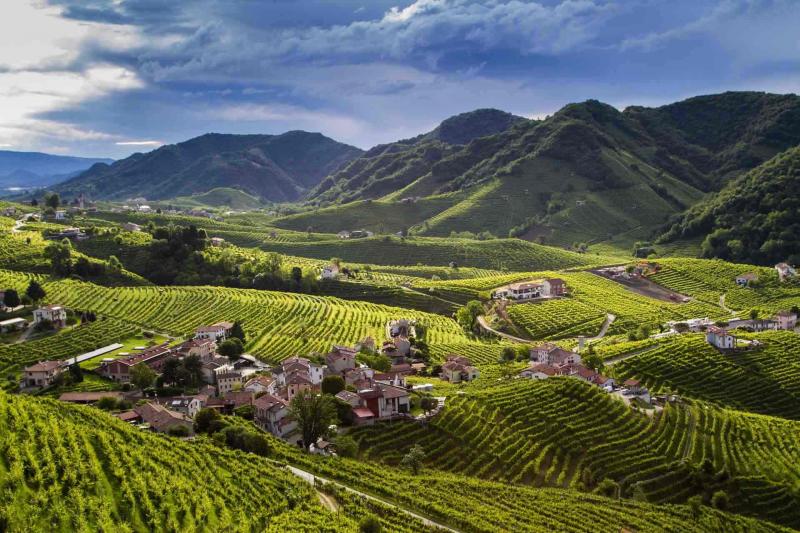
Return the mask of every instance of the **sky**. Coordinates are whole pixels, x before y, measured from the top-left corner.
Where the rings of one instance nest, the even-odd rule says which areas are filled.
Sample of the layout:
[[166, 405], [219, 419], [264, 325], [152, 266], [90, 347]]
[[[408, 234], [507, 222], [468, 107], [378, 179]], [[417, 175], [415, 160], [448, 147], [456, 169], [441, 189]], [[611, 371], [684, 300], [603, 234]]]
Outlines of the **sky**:
[[800, 93], [800, 1], [790, 0], [248, 0], [4, 0], [0, 22], [0, 149], [118, 158], [206, 133], [278, 133], [295, 129], [315, 131], [364, 149], [429, 131], [449, 115], [491, 106], [534, 119], [549, 115], [568, 103], [595, 98], [622, 109], [629, 105], [659, 105], [696, 95], [735, 90]]

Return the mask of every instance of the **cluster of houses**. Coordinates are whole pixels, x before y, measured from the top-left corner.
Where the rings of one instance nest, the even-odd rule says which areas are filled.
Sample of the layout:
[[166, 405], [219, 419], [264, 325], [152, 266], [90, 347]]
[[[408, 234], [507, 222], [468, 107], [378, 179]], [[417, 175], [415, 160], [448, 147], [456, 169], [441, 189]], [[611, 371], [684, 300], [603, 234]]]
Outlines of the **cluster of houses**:
[[729, 330], [741, 327], [746, 327], [757, 331], [774, 330], [779, 330], [794, 331], [797, 326], [798, 315], [791, 311], [780, 311], [770, 320], [748, 319], [731, 320], [727, 327], [723, 327], [712, 325], [705, 327], [705, 336], [708, 343], [718, 349], [723, 350], [735, 350], [738, 346], [738, 338]]
[[[581, 363], [582, 359], [579, 353], [566, 350], [552, 343], [545, 343], [530, 349], [530, 365], [519, 373], [519, 377], [531, 379], [545, 379], [557, 376], [568, 376], [576, 378], [597, 386], [609, 392], [615, 391], [617, 387], [614, 379], [603, 375], [588, 368]], [[646, 396], [648, 393], [637, 380], [630, 379], [622, 383], [622, 387], [628, 394], [636, 396]]]
[[562, 279], [556, 278], [550, 278], [541, 280], [535, 280], [513, 283], [495, 289], [492, 293], [492, 299], [511, 300], [523, 300], [540, 299], [561, 297], [566, 294], [566, 284]]
[[[37, 308], [33, 312], [33, 324], [36, 325], [43, 323], [49, 323], [53, 328], [58, 329], [65, 327], [67, 324], [67, 312], [65, 307], [60, 305], [48, 305]], [[21, 316], [1, 321], [0, 322], [0, 333], [5, 333], [23, 330], [30, 326], [29, 321]]]
[[337, 233], [338, 238], [343, 239], [347, 239], [366, 238], [374, 236], [373, 232], [361, 229], [362, 230], [354, 230], [350, 231], [344, 230]]

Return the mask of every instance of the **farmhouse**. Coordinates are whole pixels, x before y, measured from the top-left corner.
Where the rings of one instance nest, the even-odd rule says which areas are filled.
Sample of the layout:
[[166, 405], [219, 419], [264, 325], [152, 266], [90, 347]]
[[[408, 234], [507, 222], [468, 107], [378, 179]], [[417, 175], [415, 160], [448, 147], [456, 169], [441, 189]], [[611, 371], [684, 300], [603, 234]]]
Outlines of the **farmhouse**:
[[217, 346], [216, 341], [212, 338], [195, 338], [184, 342], [176, 348], [176, 354], [181, 358], [191, 356], [197, 356], [203, 361], [213, 360], [216, 353]]
[[735, 279], [736, 284], [741, 287], [747, 287], [753, 282], [758, 280], [758, 274], [751, 272], [745, 273], [738, 276]]
[[321, 274], [321, 279], [334, 279], [338, 278], [340, 274], [340, 270], [339, 265], [331, 264], [324, 267]]
[[191, 419], [186, 415], [182, 413], [170, 410], [160, 404], [152, 402], [149, 402], [136, 406], [134, 410], [144, 423], [148, 424], [151, 429], [157, 432], [164, 433], [168, 432], [172, 428], [178, 426], [185, 427], [191, 435], [193, 431], [193, 424]]
[[797, 325], [797, 314], [791, 311], [779, 311], [775, 316], [775, 321], [777, 325], [777, 329], [782, 330], [786, 330], [793, 331]]
[[274, 394], [276, 389], [276, 382], [272, 377], [264, 375], [258, 375], [248, 380], [243, 386], [243, 390], [255, 393], [255, 394], [266, 393]]
[[553, 366], [571, 364], [579, 364], [581, 360], [580, 354], [565, 350], [554, 344], [549, 342], [533, 348], [530, 351], [530, 361], [547, 364]]
[[142, 227], [139, 225], [132, 222], [126, 222], [122, 224], [122, 228], [127, 231], [132, 232], [138, 232], [142, 231]]
[[782, 262], [775, 265], [775, 270], [777, 271], [778, 277], [781, 282], [788, 280], [786, 279], [794, 278], [797, 274], [796, 269], [790, 265], [786, 263]]
[[24, 368], [23, 372], [24, 376], [23, 382], [26, 387], [46, 387], [52, 385], [65, 370], [65, 364], [61, 361], [49, 360], [47, 361], [41, 361], [33, 365]]
[[234, 371], [229, 371], [221, 372], [216, 374], [216, 386], [218, 395], [223, 396], [232, 392], [242, 385], [243, 377], [241, 372]]
[[558, 375], [558, 371], [552, 366], [542, 363], [536, 363], [523, 370], [519, 374], [520, 377], [530, 379], [546, 379]]
[[212, 237], [210, 240], [211, 245], [215, 247], [219, 247], [223, 246], [225, 242], [224, 238], [218, 237]]
[[728, 332], [726, 329], [715, 326], [710, 326], [706, 332], [706, 341], [717, 348], [725, 350], [730, 349], [734, 349], [736, 346], [736, 337]]
[[410, 409], [410, 396], [408, 391], [404, 388], [394, 386], [376, 382], [370, 389], [360, 390], [358, 393], [363, 405], [372, 413], [375, 419], [383, 419], [392, 418], [402, 414], [408, 413]]
[[195, 339], [211, 339], [215, 341], [220, 342], [228, 338], [232, 331], [234, 324], [226, 321], [222, 321], [211, 325], [198, 328], [195, 332]]
[[550, 278], [542, 280], [536, 280], [514, 283], [498, 288], [493, 291], [492, 297], [496, 299], [525, 300], [540, 298], [560, 297], [566, 295], [566, 286], [563, 280], [556, 278]]
[[38, 324], [48, 322], [58, 329], [66, 326], [67, 315], [66, 310], [62, 305], [47, 305], [34, 310], [33, 313], [34, 324]]
[[451, 355], [446, 358], [446, 362], [442, 366], [441, 378], [452, 383], [459, 383], [463, 381], [471, 381], [479, 377], [480, 373], [478, 369], [472, 365], [471, 361], [466, 357], [455, 355]]
[[159, 371], [164, 361], [172, 352], [166, 342], [161, 345], [152, 347], [136, 354], [117, 359], [103, 361], [98, 369], [98, 373], [103, 376], [118, 382], [126, 383], [130, 381], [131, 375], [131, 368], [138, 364], [145, 364], [157, 372]]

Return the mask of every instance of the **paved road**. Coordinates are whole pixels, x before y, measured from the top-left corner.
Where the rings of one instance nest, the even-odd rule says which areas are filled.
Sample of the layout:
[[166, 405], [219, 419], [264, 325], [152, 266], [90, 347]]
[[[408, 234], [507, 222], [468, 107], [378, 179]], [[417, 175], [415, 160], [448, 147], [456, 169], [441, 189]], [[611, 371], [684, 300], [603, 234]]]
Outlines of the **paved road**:
[[610, 326], [615, 320], [616, 316], [610, 313], [608, 313], [604, 322], [598, 335], [585, 339], [588, 340], [599, 340], [603, 338], [606, 334]]
[[406, 514], [419, 520], [427, 526], [437, 528], [454, 533], [459, 533], [459, 531], [431, 520], [390, 502], [363, 492], [351, 488], [338, 482], [329, 480], [293, 466], [285, 465], [287, 469], [297, 476], [309, 483], [314, 484], [315, 479], [325, 483], [332, 483], [348, 491], [357, 495], [383, 504], [396, 509]]
[[524, 343], [529, 343], [534, 342], [533, 340], [520, 338], [506, 333], [493, 329], [487, 322], [484, 315], [478, 315], [477, 320], [482, 329], [495, 334], [504, 339], [509, 340], [513, 342]]

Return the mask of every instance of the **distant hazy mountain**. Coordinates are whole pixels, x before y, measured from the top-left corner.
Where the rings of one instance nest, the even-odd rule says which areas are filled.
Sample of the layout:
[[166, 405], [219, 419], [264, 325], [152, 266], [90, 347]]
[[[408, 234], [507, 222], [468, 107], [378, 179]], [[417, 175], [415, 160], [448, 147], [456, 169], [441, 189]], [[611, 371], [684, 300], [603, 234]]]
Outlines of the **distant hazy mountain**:
[[306, 191], [319, 183], [323, 178], [362, 153], [360, 149], [337, 142], [320, 134], [301, 131], [292, 131], [279, 135], [253, 135], [207, 134], [181, 143], [163, 146], [147, 154], [137, 153], [110, 165], [98, 164], [78, 176], [59, 185], [55, 189], [67, 196], [85, 193], [92, 199], [123, 199], [131, 197], [145, 197], [149, 199], [165, 199], [205, 192], [218, 187], [236, 188], [267, 201], [291, 201], [299, 199]]
[[7, 151], [0, 150], [0, 187], [36, 187], [54, 184], [87, 169], [97, 163], [112, 163], [113, 159], [99, 158], [89, 158], [55, 155], [37, 152], [29, 152]]

